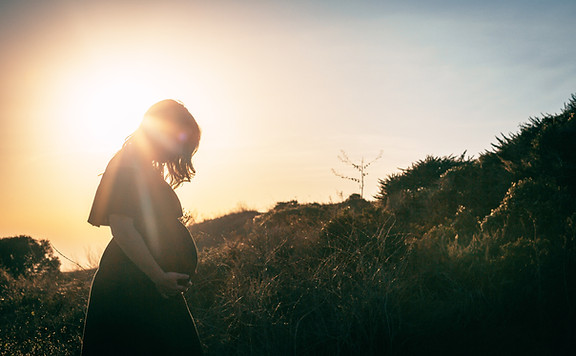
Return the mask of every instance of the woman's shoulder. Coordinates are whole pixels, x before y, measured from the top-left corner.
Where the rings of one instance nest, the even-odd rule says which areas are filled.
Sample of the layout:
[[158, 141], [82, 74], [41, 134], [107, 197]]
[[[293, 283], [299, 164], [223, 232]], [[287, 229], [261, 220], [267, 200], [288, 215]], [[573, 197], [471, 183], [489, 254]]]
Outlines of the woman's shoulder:
[[156, 181], [158, 177], [162, 178], [158, 171], [154, 169], [151, 163], [142, 159], [135, 148], [129, 146], [125, 146], [115, 154], [109, 162], [104, 173], [105, 177], [117, 179], [120, 178], [133, 180], [136, 179], [140, 180], [144, 179], [148, 184]]
[[125, 146], [115, 154], [109, 162], [106, 168], [106, 172], [115, 171], [131, 171], [136, 170], [139, 166], [139, 160], [136, 154], [132, 148], [128, 146]]

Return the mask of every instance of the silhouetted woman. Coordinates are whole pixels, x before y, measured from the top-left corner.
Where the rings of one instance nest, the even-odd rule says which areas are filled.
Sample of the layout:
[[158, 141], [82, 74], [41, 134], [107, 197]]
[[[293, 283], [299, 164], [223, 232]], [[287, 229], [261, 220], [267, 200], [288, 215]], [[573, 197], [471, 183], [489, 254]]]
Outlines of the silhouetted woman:
[[190, 277], [195, 273], [197, 262], [196, 246], [186, 227], [181, 223], [182, 209], [178, 198], [173, 189], [192, 178], [195, 172], [191, 159], [197, 150], [200, 138], [200, 130], [194, 118], [180, 102], [165, 100], [155, 104], [147, 111], [139, 128], [127, 139], [122, 148], [109, 162], [98, 187], [88, 221], [94, 226], [109, 225], [113, 236], [104, 252], [92, 284], [85, 324], [82, 355], [198, 355], [202, 353], [195, 324], [183, 295], [190, 285]]

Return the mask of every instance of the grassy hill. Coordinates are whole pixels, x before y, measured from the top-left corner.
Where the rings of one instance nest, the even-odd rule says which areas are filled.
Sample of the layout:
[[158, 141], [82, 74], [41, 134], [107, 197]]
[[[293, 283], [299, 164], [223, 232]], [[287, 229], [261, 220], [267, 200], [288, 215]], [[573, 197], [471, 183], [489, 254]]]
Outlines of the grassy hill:
[[[281, 202], [267, 212], [243, 211], [189, 226], [201, 249], [199, 271], [187, 296], [208, 354], [215, 355], [543, 355], [576, 354], [576, 100], [574, 96], [561, 113], [530, 119], [516, 134], [500, 137], [492, 147], [477, 158], [463, 156], [428, 156], [397, 173], [381, 179], [376, 201], [365, 201], [355, 194], [339, 204], [300, 204], [295, 201]], [[17, 278], [4, 271], [0, 275], [0, 347], [8, 354], [76, 354], [80, 345], [81, 325], [92, 271], [37, 275]]]

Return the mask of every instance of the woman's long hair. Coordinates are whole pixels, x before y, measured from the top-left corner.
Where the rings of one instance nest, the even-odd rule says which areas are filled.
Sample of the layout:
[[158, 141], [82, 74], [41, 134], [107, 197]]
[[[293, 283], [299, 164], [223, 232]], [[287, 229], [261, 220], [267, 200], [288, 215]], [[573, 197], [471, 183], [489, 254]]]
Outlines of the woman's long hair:
[[143, 120], [138, 129], [126, 139], [123, 148], [132, 144], [136, 139], [145, 138], [149, 143], [153, 142], [152, 137], [155, 133], [154, 130], [158, 128], [167, 127], [177, 128], [181, 130], [178, 139], [184, 145], [181, 154], [172, 156], [165, 159], [153, 159], [152, 164], [162, 173], [172, 188], [176, 188], [185, 182], [189, 182], [194, 176], [196, 172], [192, 162], [192, 158], [198, 148], [201, 135], [201, 131], [196, 121], [186, 107], [181, 102], [169, 99], [158, 102], [151, 106], [144, 115]]

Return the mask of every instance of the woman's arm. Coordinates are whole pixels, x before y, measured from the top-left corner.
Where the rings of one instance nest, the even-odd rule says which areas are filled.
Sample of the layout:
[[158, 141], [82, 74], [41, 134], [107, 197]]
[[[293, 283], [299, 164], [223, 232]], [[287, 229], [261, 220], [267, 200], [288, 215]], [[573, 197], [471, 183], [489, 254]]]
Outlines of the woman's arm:
[[178, 284], [178, 280], [186, 280], [190, 277], [185, 274], [170, 272], [164, 272], [152, 256], [142, 237], [133, 224], [132, 218], [121, 215], [113, 214], [109, 216], [109, 222], [112, 234], [116, 242], [131, 261], [156, 284], [156, 287], [163, 296], [171, 296], [186, 291], [187, 287]]

